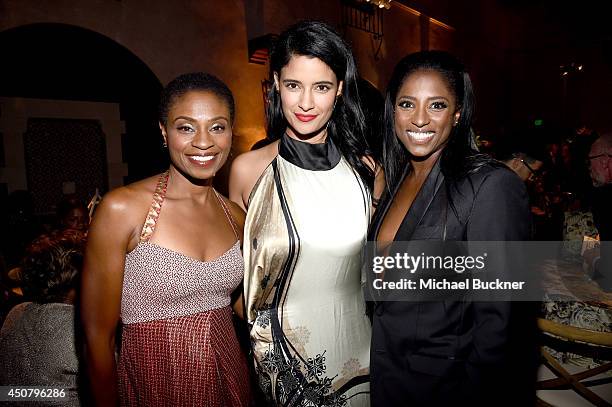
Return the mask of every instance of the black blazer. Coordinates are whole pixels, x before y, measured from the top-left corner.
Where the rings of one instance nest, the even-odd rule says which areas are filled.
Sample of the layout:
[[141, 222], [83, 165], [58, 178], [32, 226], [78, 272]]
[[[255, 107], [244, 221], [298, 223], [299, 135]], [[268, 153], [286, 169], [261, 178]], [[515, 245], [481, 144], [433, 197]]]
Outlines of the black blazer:
[[[483, 389], [492, 390], [490, 378], [511, 359], [509, 345], [513, 342], [511, 329], [513, 313], [511, 304], [506, 302], [471, 302], [454, 297], [435, 302], [382, 302], [374, 305], [371, 357], [371, 389], [373, 406], [461, 405], [484, 397]], [[399, 227], [395, 241], [423, 240], [490, 241], [513, 241], [528, 240], [530, 233], [530, 213], [526, 188], [518, 176], [503, 165], [488, 164], [452, 186], [445, 178], [438, 162], [433, 168]], [[392, 196], [379, 206], [379, 212], [370, 228], [369, 241], [375, 241], [383, 219], [391, 204]], [[450, 208], [451, 199], [456, 211]]]

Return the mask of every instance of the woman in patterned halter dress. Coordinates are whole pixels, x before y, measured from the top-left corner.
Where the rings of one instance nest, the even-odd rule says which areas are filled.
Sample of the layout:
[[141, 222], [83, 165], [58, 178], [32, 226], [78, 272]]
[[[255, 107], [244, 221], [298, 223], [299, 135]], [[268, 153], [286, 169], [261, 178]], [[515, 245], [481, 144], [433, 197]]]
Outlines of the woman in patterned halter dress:
[[274, 86], [269, 96], [268, 137], [278, 140], [262, 148], [240, 156], [234, 162], [230, 176], [230, 198], [248, 210], [245, 226], [245, 275], [244, 292], [246, 312], [259, 387], [270, 405], [283, 406], [369, 406], [369, 349], [371, 330], [361, 289], [361, 251], [364, 244], [371, 211], [371, 189], [374, 179], [373, 165], [369, 158], [364, 159], [367, 151], [364, 135], [364, 119], [357, 94], [356, 70], [350, 49], [333, 29], [320, 22], [302, 22], [290, 28], [280, 36], [271, 55], [270, 68]]
[[[212, 178], [226, 160], [231, 146], [234, 103], [230, 90], [218, 79], [203, 72], [179, 76], [164, 89], [160, 106], [160, 128], [169, 152], [171, 164], [168, 172], [109, 192], [97, 210], [90, 230], [82, 282], [81, 310], [85, 331], [86, 359], [92, 393], [96, 405], [155, 406], [248, 406], [251, 400], [247, 366], [232, 324], [231, 295], [243, 278], [243, 262], [240, 249], [244, 212], [212, 189]], [[115, 333], [119, 319], [122, 327], [118, 364], [115, 363]]]

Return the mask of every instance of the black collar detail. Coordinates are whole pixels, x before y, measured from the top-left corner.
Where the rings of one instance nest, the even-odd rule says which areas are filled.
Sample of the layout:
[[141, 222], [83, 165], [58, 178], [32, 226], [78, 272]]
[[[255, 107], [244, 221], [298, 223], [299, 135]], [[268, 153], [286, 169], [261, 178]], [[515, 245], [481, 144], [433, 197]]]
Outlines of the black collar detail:
[[341, 155], [338, 149], [328, 135], [325, 143], [317, 144], [313, 144], [297, 140], [285, 134], [281, 138], [279, 146], [279, 154], [282, 158], [303, 169], [315, 171], [324, 171], [333, 169], [340, 161]]

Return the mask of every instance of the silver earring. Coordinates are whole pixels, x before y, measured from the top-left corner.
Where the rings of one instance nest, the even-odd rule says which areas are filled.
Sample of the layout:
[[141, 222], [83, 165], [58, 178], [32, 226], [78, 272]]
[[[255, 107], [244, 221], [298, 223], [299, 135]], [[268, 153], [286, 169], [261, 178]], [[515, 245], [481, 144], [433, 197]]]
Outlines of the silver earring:
[[167, 143], [165, 139], [163, 142], [163, 147], [166, 148], [167, 148]]

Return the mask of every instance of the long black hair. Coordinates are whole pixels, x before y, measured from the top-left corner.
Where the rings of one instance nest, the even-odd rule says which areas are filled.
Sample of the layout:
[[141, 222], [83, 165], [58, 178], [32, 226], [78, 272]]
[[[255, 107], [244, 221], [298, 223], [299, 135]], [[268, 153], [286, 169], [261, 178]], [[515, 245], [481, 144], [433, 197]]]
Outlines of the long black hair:
[[[352, 168], [357, 172], [367, 187], [372, 189], [374, 173], [362, 160], [369, 152], [365, 136], [365, 121], [364, 114], [361, 108], [357, 85], [357, 73], [355, 61], [349, 46], [334, 29], [324, 23], [316, 21], [303, 21], [290, 27], [280, 35], [272, 50], [270, 58], [270, 80], [273, 81], [275, 73], [279, 75], [282, 68], [288, 64], [292, 56], [305, 56], [318, 58], [330, 67], [339, 81], [343, 81], [342, 95], [338, 99], [327, 128], [328, 134]], [[282, 112], [280, 95], [273, 85], [268, 96], [269, 100], [267, 112], [268, 125], [267, 134], [268, 138], [272, 140], [280, 138], [286, 130], [288, 124]]]
[[475, 107], [473, 90], [470, 78], [462, 63], [455, 56], [443, 51], [422, 51], [407, 55], [396, 65], [388, 86], [385, 100], [383, 134], [382, 163], [385, 174], [387, 188], [385, 195], [392, 192], [398, 185], [407, 170], [411, 170], [410, 154], [396, 136], [394, 121], [395, 114], [394, 109], [397, 94], [406, 79], [413, 73], [419, 71], [434, 71], [440, 74], [445, 80], [449, 89], [455, 97], [456, 103], [455, 108], [461, 113], [458, 122], [452, 129], [447, 143], [442, 152], [440, 160], [441, 170], [445, 177], [451, 184], [455, 181], [461, 179], [486, 164], [496, 165], [496, 161], [486, 155], [479, 153], [476, 147], [471, 127]]

